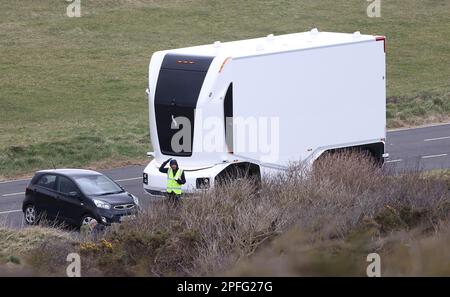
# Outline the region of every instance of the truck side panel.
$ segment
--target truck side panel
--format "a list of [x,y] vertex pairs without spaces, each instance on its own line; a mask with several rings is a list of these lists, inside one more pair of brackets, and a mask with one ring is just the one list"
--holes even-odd
[[[319,151],[329,148],[348,146],[379,141],[385,137],[385,114],[386,110],[385,75],[385,61],[384,44],[375,40],[343,45],[234,59],[232,67],[233,75],[233,109],[234,117],[278,119],[279,123],[279,141],[266,146],[272,150],[271,156],[267,159],[269,163],[285,165],[290,161],[305,160]],[[269,154],[252,150],[249,144],[243,151],[237,147],[238,134],[249,127],[245,125],[234,125],[234,152],[239,155],[262,161],[261,157]],[[274,132],[269,129],[266,142],[270,144],[270,139],[277,141]],[[259,138],[265,131],[259,131]],[[277,154],[275,160],[272,154]],[[264,124],[257,127],[264,128]]]

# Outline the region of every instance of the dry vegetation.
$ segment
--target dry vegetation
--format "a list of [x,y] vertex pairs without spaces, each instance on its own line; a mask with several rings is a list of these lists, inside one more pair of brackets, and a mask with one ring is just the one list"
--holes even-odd
[[257,192],[246,180],[238,180],[185,200],[180,208],[174,208],[164,203],[156,203],[134,222],[112,227],[105,233],[95,238],[90,236],[80,237],[73,242],[47,239],[18,256],[39,274],[64,275],[66,265],[64,256],[73,251],[81,253],[83,275],[141,276],[270,275],[365,275],[367,253],[378,252],[382,258],[382,270],[384,275],[449,275],[450,253],[446,252],[449,241],[448,232],[448,215],[450,207],[450,181],[447,175],[438,172],[432,175],[417,173],[392,174],[371,165],[367,160],[357,156],[339,155],[323,160],[312,173],[293,163],[289,171],[263,182],[262,189]]

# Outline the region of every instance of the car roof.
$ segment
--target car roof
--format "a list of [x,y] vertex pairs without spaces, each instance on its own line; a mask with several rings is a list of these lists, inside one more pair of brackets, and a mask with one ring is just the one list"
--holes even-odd
[[40,170],[36,172],[36,174],[47,173],[60,174],[68,176],[84,176],[91,175],[89,176],[96,175],[103,175],[100,173],[92,170],[80,169],[76,169],[64,168],[62,169],[52,169]]

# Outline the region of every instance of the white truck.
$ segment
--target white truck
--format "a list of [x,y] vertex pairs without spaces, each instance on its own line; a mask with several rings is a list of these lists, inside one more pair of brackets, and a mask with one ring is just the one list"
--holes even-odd
[[320,32],[314,29],[307,32],[221,43],[155,52],[150,60],[148,93],[150,135],[154,151],[147,154],[153,158],[143,172],[143,185],[146,192],[152,195],[161,195],[166,191],[167,175],[159,172],[160,165],[168,158],[176,159],[185,173],[186,181],[182,188],[187,193],[213,186],[222,177],[244,170],[253,177],[259,178],[276,170],[284,170],[292,162],[302,162],[309,166],[325,152],[352,149],[366,150],[381,163],[385,157],[386,117],[385,37],[359,34]]

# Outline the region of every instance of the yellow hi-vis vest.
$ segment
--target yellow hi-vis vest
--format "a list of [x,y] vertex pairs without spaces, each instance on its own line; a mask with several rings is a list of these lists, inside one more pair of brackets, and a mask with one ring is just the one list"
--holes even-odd
[[182,174],[182,171],[179,167],[174,177],[172,168],[170,168],[168,169],[167,178],[167,191],[168,193],[173,192],[178,195],[182,193],[181,186],[176,180],[180,178]]

